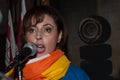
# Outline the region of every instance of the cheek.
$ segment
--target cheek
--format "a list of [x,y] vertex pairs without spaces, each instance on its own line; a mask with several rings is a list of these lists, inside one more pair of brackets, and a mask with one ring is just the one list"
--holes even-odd
[[34,41],[34,37],[29,35],[26,35],[25,40],[28,42],[33,42]]
[[47,45],[48,48],[51,49],[55,49],[57,43],[58,37],[52,37],[48,39],[46,39]]

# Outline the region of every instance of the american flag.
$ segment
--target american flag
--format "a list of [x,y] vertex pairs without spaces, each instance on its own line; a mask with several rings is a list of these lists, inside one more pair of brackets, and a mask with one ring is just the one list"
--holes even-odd
[[6,48],[5,61],[6,66],[8,66],[10,63],[14,58],[17,54],[18,53],[18,49],[15,42],[14,32],[13,27],[11,13],[9,9],[8,14],[8,26],[6,40]]
[[18,28],[17,41],[17,46],[20,47],[20,36],[21,32],[20,34],[22,25],[23,18],[26,12],[25,0],[22,0],[21,3],[21,16],[19,22]]

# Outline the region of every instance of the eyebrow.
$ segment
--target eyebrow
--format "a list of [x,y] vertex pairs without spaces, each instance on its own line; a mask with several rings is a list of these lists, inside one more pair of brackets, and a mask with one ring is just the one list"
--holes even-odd
[[36,27],[36,25],[32,25],[29,27]]
[[55,27],[55,26],[47,23],[47,24],[42,25],[45,26],[50,25],[51,27]]

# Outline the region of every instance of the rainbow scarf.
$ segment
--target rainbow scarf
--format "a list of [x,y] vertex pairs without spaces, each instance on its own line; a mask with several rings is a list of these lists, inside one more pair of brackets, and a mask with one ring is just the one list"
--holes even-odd
[[63,77],[65,76],[66,72],[67,71],[70,64],[70,62],[66,57],[63,52],[59,49],[57,49],[57,50],[51,53],[50,56],[42,60],[41,60],[28,64],[27,63],[23,69],[23,79],[21,80],[59,80]]

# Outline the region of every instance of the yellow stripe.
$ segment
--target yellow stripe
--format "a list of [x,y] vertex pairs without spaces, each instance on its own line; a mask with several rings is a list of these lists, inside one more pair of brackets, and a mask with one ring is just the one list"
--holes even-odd
[[42,73],[43,76],[45,76],[45,79],[43,80],[58,80],[64,76],[69,66],[70,62],[66,57],[67,56],[62,56],[61,58],[56,61],[53,65]]
[[14,73],[14,68],[12,68],[9,72],[5,73],[5,77],[1,80],[6,80],[6,77],[11,77],[9,78],[13,77]]

